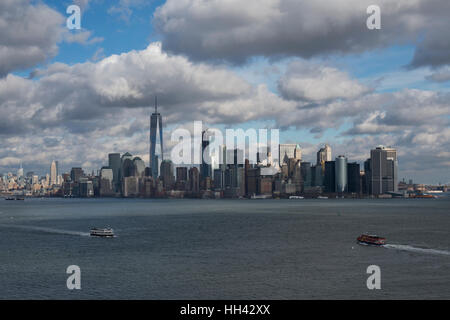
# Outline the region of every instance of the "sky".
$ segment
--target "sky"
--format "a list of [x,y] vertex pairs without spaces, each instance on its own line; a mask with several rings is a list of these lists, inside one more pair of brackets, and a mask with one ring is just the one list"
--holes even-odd
[[[163,119],[167,153],[173,145],[170,141],[171,129],[181,126],[191,127],[193,121],[203,121],[206,126],[221,128],[280,128],[280,142],[298,143],[303,148],[303,159],[313,162],[318,149],[327,142],[332,146],[333,156],[344,155],[351,161],[362,162],[369,157],[371,149],[379,145],[393,146],[398,150],[399,178],[412,179],[418,183],[450,183],[450,19],[450,2],[446,0],[245,0],[169,0],[165,1],[123,0],[58,0],[52,1],[0,0],[0,173],[16,172],[21,163],[25,172],[48,173],[52,160],[59,160],[60,171],[69,171],[72,166],[81,166],[88,172],[107,164],[107,154],[113,152],[130,152],[148,163],[149,117],[156,94]],[[81,30],[68,30],[66,9],[74,3],[81,8]],[[368,5],[376,4],[381,8],[381,29],[369,30],[366,25]]]

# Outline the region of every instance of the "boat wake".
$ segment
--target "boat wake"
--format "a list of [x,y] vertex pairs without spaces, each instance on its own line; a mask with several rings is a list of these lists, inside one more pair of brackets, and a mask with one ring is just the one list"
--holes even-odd
[[34,226],[22,225],[2,224],[0,224],[0,227],[13,228],[24,229],[22,230],[38,231],[47,233],[60,234],[72,235],[79,236],[90,236],[90,232],[85,232],[66,230],[43,227]]
[[425,248],[420,248],[407,245],[391,244],[387,244],[382,246],[389,249],[397,249],[397,250],[413,252],[426,254],[443,255],[450,256],[450,251],[433,249]]

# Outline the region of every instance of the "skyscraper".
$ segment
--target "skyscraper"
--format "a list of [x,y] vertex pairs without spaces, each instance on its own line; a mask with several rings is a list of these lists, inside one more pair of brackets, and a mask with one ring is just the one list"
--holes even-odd
[[370,171],[371,175],[370,180],[371,186],[371,190],[372,194],[377,195],[383,194],[389,192],[397,192],[397,178],[398,172],[397,153],[396,149],[388,147],[380,146],[372,150],[371,151]]
[[173,170],[173,166],[172,161],[168,160],[164,160],[161,162],[160,169],[160,173],[161,179],[163,182],[164,187],[167,191],[172,189],[173,187],[174,179]]
[[71,174],[70,172],[71,179],[74,183],[75,181],[77,184],[84,175],[84,173],[82,169],[83,168],[75,167],[71,169]]
[[339,155],[335,160],[335,191],[339,193],[343,193],[347,192],[348,188],[347,163],[347,159],[345,156]]
[[209,145],[209,140],[207,136],[205,140],[205,134],[207,130],[202,131],[202,159],[201,170],[200,174],[202,179],[204,179],[207,177],[211,177],[211,160],[210,155],[205,152],[205,150]]
[[161,115],[157,111],[157,99],[155,96],[155,112],[151,114],[150,121],[150,155],[149,153],[150,159],[150,165],[152,172],[152,176],[155,180],[158,176],[158,163],[156,153],[156,147],[157,131],[159,127],[159,133],[161,153],[161,161],[164,161],[163,154],[163,138],[162,123],[162,119]]
[[327,143],[322,149],[321,147],[317,153],[317,165],[321,165],[324,169],[325,162],[328,161],[332,161],[331,148]]
[[361,191],[361,181],[360,168],[360,164],[355,162],[353,163],[347,163],[348,191],[350,193],[355,193],[359,194]]
[[325,192],[326,192],[330,193],[335,192],[335,176],[336,178],[335,169],[335,161],[326,161],[325,164],[325,169],[324,182]]
[[280,167],[281,167],[283,163],[287,163],[288,159],[293,158],[297,160],[301,160],[302,157],[301,150],[300,146],[297,144],[279,144],[279,163]]
[[143,160],[139,157],[135,157],[133,160],[133,161],[135,168],[135,175],[138,177],[143,177],[145,173],[145,164]]
[[112,185],[114,192],[119,192],[120,190],[120,178],[121,160],[120,153],[110,153],[108,156],[109,163],[108,167],[112,169],[113,175],[113,180]]
[[193,167],[189,169],[189,190],[192,191],[190,192],[195,194],[199,192],[200,188],[199,187],[199,172],[197,168],[195,167]]
[[58,168],[58,161],[52,161],[50,171],[50,185],[55,185],[57,184]]

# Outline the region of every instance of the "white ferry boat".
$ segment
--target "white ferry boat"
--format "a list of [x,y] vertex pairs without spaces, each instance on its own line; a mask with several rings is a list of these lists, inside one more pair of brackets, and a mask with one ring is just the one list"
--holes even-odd
[[304,199],[304,197],[302,196],[290,196],[289,199]]
[[114,232],[112,228],[92,228],[90,231],[90,235],[92,236],[103,237],[114,237]]

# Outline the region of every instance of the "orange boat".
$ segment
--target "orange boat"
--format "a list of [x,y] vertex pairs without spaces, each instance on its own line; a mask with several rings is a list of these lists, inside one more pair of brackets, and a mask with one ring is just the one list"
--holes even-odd
[[358,244],[371,245],[381,246],[386,244],[386,239],[382,237],[375,235],[361,234],[357,239]]
[[410,198],[436,198],[436,196],[428,194],[418,194],[410,196]]

